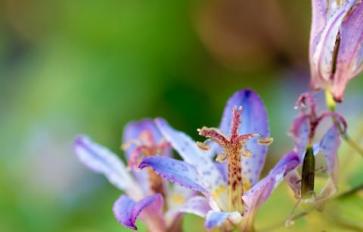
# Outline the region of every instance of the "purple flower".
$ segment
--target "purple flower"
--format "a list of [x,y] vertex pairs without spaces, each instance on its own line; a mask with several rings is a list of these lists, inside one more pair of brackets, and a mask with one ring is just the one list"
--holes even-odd
[[[203,144],[199,145],[186,135],[170,127],[164,119],[156,119],[156,124],[165,138],[180,155],[184,161],[177,160],[170,158],[157,156],[144,158],[139,168],[151,167],[160,175],[170,181],[200,193],[198,203],[191,207],[182,208],[181,211],[192,213],[206,218],[204,226],[208,229],[220,226],[228,227],[235,225],[244,230],[249,230],[252,226],[255,213],[259,206],[266,201],[275,187],[282,181],[284,176],[298,165],[299,161],[297,154],[293,152],[286,154],[264,178],[260,179],[260,174],[264,164],[267,151],[267,146],[271,141],[266,110],[260,98],[252,90],[241,90],[234,94],[227,103],[219,129],[203,127],[198,133],[210,139]],[[217,160],[222,163],[214,162],[211,158],[214,153],[218,153]]]
[[[125,193],[114,203],[113,210],[115,217],[120,223],[129,228],[137,230],[135,223],[139,215],[151,232],[164,232],[180,226],[180,217],[179,208],[186,205],[195,203],[195,198],[190,190],[176,186],[170,186],[164,181],[151,169],[142,170],[135,168],[143,157],[150,157],[155,155],[170,156],[171,152],[170,145],[165,141],[152,120],[146,120],[136,122],[131,122],[125,127],[123,142],[126,155],[131,168],[127,168],[117,155],[112,152],[108,149],[94,142],[86,136],[79,136],[75,141],[75,151],[82,163],[94,171],[105,175],[108,180],[116,187]],[[167,208],[164,204],[164,198],[167,202]]]
[[358,75],[363,69],[363,29],[362,25],[363,17],[363,1],[359,0],[312,0],[312,22],[310,38],[310,51],[311,81],[312,87],[316,89],[326,89],[332,93],[335,100],[339,102],[343,100],[344,91],[349,80]]
[[[340,114],[333,112],[326,112],[318,113],[315,101],[313,97],[310,93],[305,93],[300,96],[297,102],[297,108],[300,109],[300,115],[294,120],[291,131],[295,144],[295,150],[299,155],[303,168],[301,177],[297,171],[289,173],[286,178],[296,197],[300,199],[303,198],[310,198],[312,195],[314,200],[318,201],[327,199],[336,192],[337,180],[337,153],[340,143],[340,137],[338,125],[342,130],[346,130],[347,126],[345,119]],[[312,154],[311,159],[315,160],[314,156],[318,154],[323,154],[326,162],[326,167],[329,179],[322,191],[316,196],[314,194],[314,176],[312,176],[311,187],[311,192],[306,192],[304,186],[305,182],[304,177],[307,171],[304,171],[304,161],[310,150]],[[329,128],[318,142],[314,144],[316,138],[317,130],[324,120],[325,119],[331,119],[336,122]],[[314,161],[312,161],[313,168],[310,171],[314,173],[316,168],[315,167]]]

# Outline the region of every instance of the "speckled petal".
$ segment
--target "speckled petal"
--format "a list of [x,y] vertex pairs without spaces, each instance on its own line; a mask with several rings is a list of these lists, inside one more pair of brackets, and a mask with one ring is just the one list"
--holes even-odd
[[134,194],[140,195],[137,185],[128,172],[125,166],[117,156],[117,155],[112,152],[108,149],[94,142],[86,136],[80,136],[75,139],[74,147],[75,151],[81,162],[94,171],[100,173],[104,174],[110,182],[118,188],[125,191],[130,192],[134,192]]
[[[254,91],[247,89],[243,89],[232,95],[226,104],[220,126],[220,130],[226,135],[230,135],[232,115],[232,110],[234,106],[242,106],[241,125],[240,123],[239,134],[257,133],[265,137],[269,137],[270,135],[267,112],[261,99]],[[253,185],[255,184],[259,178],[261,172],[264,165],[265,160],[268,148],[266,146],[258,144],[257,139],[259,138],[253,138],[247,142],[247,149],[252,153],[252,157],[242,157],[242,164],[243,176],[249,179]]]
[[138,167],[142,169],[147,167],[151,167],[154,171],[164,178],[171,182],[175,183],[190,189],[203,193],[207,193],[207,190],[203,186],[203,182],[202,182],[198,173],[194,167],[185,162],[170,158],[166,157],[158,156],[154,156],[152,157],[148,157],[143,159],[143,160]]
[[125,195],[123,195],[114,203],[113,210],[115,216],[118,222],[123,225],[134,230],[138,230],[135,223],[140,214],[145,221],[151,231],[151,227],[153,227],[160,230],[154,230],[157,231],[162,231],[159,229],[164,229],[163,223],[161,219],[162,214],[161,211],[163,207],[163,200],[161,194],[157,194],[148,196],[137,202],[133,200],[129,197]]
[[191,138],[185,134],[170,127],[166,121],[160,118],[155,120],[156,124],[163,135],[166,139],[179,154],[183,159],[187,163],[193,166],[197,171],[205,189],[212,191],[216,187],[225,184],[224,180],[220,173],[218,169],[214,164],[214,163],[205,152],[201,150]]

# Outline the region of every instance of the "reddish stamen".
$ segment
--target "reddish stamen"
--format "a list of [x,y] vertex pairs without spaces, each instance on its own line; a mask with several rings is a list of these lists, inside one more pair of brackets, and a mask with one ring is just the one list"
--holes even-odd
[[[128,165],[132,168],[137,168],[142,158],[146,156],[153,156],[159,154],[161,155],[166,153],[167,150],[170,149],[170,145],[167,141],[163,140],[158,143],[155,140],[153,134],[149,131],[145,130],[140,133],[137,139],[129,142],[122,146],[123,150],[129,149],[131,145],[135,145],[135,147],[130,155]],[[164,195],[164,189],[163,182],[160,176],[157,175],[151,168],[147,170],[149,178],[150,188],[154,193],[159,193]]]
[[204,127],[198,131],[200,135],[204,136],[213,140],[221,146],[224,150],[223,155],[219,155],[216,159],[222,160],[227,159],[228,165],[228,174],[229,196],[229,210],[234,211],[238,211],[242,213],[243,209],[243,203],[241,198],[243,194],[246,189],[243,188],[245,181],[245,186],[249,185],[247,180],[243,180],[242,173],[241,159],[241,155],[248,156],[250,153],[245,147],[246,142],[250,139],[260,135],[256,134],[248,134],[240,135],[238,131],[240,126],[241,120],[242,107],[234,107],[232,113],[231,129],[229,138],[216,129]]

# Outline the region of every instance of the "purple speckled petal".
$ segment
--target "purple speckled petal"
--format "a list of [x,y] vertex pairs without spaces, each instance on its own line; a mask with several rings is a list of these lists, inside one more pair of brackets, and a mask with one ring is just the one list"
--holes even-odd
[[[237,92],[229,98],[225,108],[220,126],[220,130],[226,135],[230,135],[232,115],[232,110],[234,106],[242,106],[241,125],[240,123],[239,134],[257,133],[264,137],[269,137],[270,135],[267,112],[261,99],[253,90],[245,89]],[[266,146],[258,144],[258,137],[247,141],[247,149],[252,152],[252,157],[242,157],[242,164],[243,176],[249,179],[252,184],[255,184],[258,180],[264,164],[268,148]]]
[[337,183],[337,152],[340,145],[340,135],[338,129],[334,126],[333,125],[326,133],[322,139],[320,143],[320,151],[324,156],[326,160],[327,164],[328,173],[332,178],[335,184]]
[[348,81],[359,74],[363,68],[362,58],[363,40],[363,28],[362,24],[363,20],[363,2],[359,2],[354,6],[350,12],[345,18],[342,24],[340,31],[340,43],[337,60],[336,73],[333,80],[332,92],[335,98],[340,101],[342,100],[345,88]]
[[298,166],[300,162],[299,155],[295,152],[291,151],[282,157],[280,160],[269,173],[266,177],[261,180],[247,192],[243,197],[243,199],[247,206],[248,213],[254,214],[257,209],[267,200],[271,193],[273,189],[277,187],[277,186],[283,179],[287,174],[293,170]]
[[226,163],[226,162],[221,163],[217,162],[216,161],[215,165],[218,169],[220,171],[221,175],[226,183],[228,182],[228,167]]
[[156,124],[163,135],[166,139],[179,154],[183,159],[187,163],[193,166],[199,175],[199,177],[203,184],[204,188],[210,191],[219,186],[225,184],[224,180],[220,173],[218,169],[214,164],[214,163],[209,157],[206,152],[202,151],[190,137],[183,133],[172,128],[168,124],[165,120],[159,118],[155,120]]
[[104,174],[110,182],[118,188],[125,191],[130,192],[134,192],[134,194],[140,195],[140,191],[137,187],[137,185],[128,172],[125,166],[117,156],[117,155],[112,152],[108,149],[94,142],[86,136],[80,136],[75,139],[74,148],[76,153],[81,162],[95,172]]
[[[164,224],[162,220],[162,216],[163,200],[161,194],[156,194],[154,195],[148,196],[137,202],[125,195],[123,195],[114,203],[113,210],[115,216],[118,222],[123,225],[133,230],[137,230],[135,223],[140,214],[149,228],[151,227],[159,229],[164,229]],[[154,230],[157,231],[162,231],[160,230]]]
[[232,217],[238,218],[241,217],[239,213],[240,212],[227,212],[213,211],[209,211],[206,217],[204,226],[208,229],[213,229],[213,228],[221,226],[226,220]]
[[203,186],[203,182],[202,182],[198,173],[194,167],[185,162],[170,158],[166,157],[158,156],[154,156],[152,157],[148,157],[143,159],[143,160],[138,167],[142,169],[146,167],[150,167],[157,173],[161,176],[169,181],[180,185],[193,190],[203,193],[207,193],[207,190]]
[[201,217],[205,217],[207,214],[207,212],[211,210],[208,200],[204,197],[202,196],[196,196],[189,198],[182,207],[178,209],[179,212],[188,213],[190,213]]

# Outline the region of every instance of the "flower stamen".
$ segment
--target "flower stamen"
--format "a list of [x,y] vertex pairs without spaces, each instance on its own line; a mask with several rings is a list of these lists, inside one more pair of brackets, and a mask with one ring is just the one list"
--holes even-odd
[[[145,130],[140,133],[139,137],[135,140],[130,141],[122,145],[122,149],[126,150],[131,148],[133,144],[135,146],[130,155],[128,163],[129,167],[136,169],[140,163],[143,157],[153,156],[158,154],[160,155],[164,154],[171,148],[170,144],[166,141],[162,139],[158,144],[155,140],[153,135],[151,131]],[[158,175],[150,168],[148,168],[147,171],[149,179],[150,187],[151,191],[155,193],[160,193],[164,196],[164,188],[162,178]]]
[[[228,210],[233,211],[243,212],[243,205],[242,196],[245,190],[246,192],[251,185],[248,180],[242,177],[242,173],[241,156],[248,157],[252,155],[250,151],[246,148],[247,141],[253,138],[261,136],[259,134],[255,133],[246,134],[240,135],[239,131],[241,120],[242,107],[234,107],[232,111],[232,118],[231,125],[230,136],[227,136],[217,129],[213,128],[204,127],[198,130],[199,134],[200,135],[213,140],[218,144],[224,149],[223,153],[218,155],[217,158],[218,161],[222,161],[227,160],[228,170],[228,191],[229,201]],[[267,139],[261,139],[262,143],[269,144],[271,140]]]

